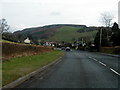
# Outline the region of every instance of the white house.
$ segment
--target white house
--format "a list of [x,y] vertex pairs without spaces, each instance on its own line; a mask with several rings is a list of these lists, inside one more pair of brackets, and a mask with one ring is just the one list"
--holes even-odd
[[26,37],[28,38],[23,41],[25,42],[23,43],[30,44],[30,41],[28,37]]

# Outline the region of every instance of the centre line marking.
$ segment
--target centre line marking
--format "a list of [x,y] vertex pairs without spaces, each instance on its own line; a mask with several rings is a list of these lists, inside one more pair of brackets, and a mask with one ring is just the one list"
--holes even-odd
[[[99,61],[96,59],[92,57],[88,56],[89,58],[99,62],[100,64],[106,67],[107,65],[100,61]],[[113,69],[111,67],[110,69],[111,71],[120,76],[120,73],[119,73]]]
[[98,61],[97,59],[93,58],[92,57],[93,60]]
[[107,65],[99,61],[99,63],[103,65],[104,66],[105,66]]
[[114,69],[110,68],[111,71],[120,76],[120,74],[116,71]]
[[93,61],[98,61],[98,60],[92,57],[88,56],[89,58],[95,60]]
[[90,58],[93,58],[89,56],[87,56]]

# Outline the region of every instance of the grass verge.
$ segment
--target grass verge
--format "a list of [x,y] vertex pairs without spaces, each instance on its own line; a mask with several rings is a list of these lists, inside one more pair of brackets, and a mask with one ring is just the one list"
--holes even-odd
[[20,77],[25,75],[44,66],[45,65],[46,65],[51,62],[55,60],[64,54],[63,52],[56,50],[55,51],[47,52],[49,53],[44,53],[39,55],[29,56],[20,57],[14,58],[8,61],[3,62],[2,65],[2,86],[3,86],[19,78]]
[[12,43],[15,43],[10,41],[5,40],[0,40],[0,42]]

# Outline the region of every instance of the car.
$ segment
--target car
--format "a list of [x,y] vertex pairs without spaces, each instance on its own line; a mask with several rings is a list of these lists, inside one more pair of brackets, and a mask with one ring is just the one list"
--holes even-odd
[[61,50],[65,50],[65,47],[62,47]]
[[71,51],[70,47],[66,47],[66,51]]

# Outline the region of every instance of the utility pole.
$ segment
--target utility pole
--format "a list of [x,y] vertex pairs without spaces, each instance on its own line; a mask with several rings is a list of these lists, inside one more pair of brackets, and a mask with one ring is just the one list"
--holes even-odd
[[102,27],[100,30],[100,39],[99,50],[99,52],[101,48],[102,36]]

